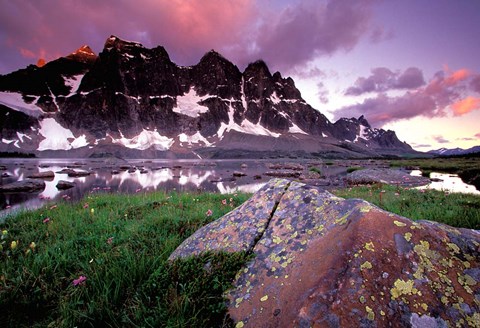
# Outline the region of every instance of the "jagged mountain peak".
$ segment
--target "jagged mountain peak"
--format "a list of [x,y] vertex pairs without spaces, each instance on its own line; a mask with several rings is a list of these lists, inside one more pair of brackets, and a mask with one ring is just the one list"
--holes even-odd
[[366,127],[371,128],[371,126],[367,120],[364,116],[365,115],[362,115],[357,119],[360,124]]
[[[22,149],[26,151],[63,150],[79,149],[78,154],[86,154],[107,149],[121,148],[120,154],[132,154],[133,149],[143,156],[142,151],[152,150],[151,156],[158,156],[157,151],[210,156],[232,151],[290,152],[294,150],[309,153],[327,153],[333,156],[356,156],[375,155],[391,152],[407,152],[411,149],[399,141],[394,132],[372,129],[364,117],[338,120],[334,125],[323,114],[306,103],[290,77],[284,79],[280,72],[271,73],[263,59],[250,63],[242,73],[235,65],[215,50],[208,51],[196,65],[187,67],[178,65],[171,61],[166,50],[160,46],[150,49],[137,42],[125,41],[113,35],[106,40],[104,50],[97,56],[86,46],[41,68],[35,67],[0,78],[0,111],[11,116],[16,110],[25,113],[32,121],[25,126],[6,126],[0,136],[0,151]],[[92,60],[85,63],[82,58]]]
[[75,51],[65,57],[65,58],[76,61],[86,63],[92,63],[96,60],[97,56],[93,51],[88,45],[83,45],[83,46],[79,48]]
[[141,43],[133,41],[128,41],[120,38],[114,35],[111,35],[106,41],[104,47],[104,49],[109,51],[110,50],[115,49],[120,51],[124,50],[122,51],[128,50],[134,48],[144,48],[144,47]]
[[261,59],[249,64],[245,70],[244,74],[247,75],[261,75],[268,78],[271,78],[272,76],[269,69],[267,64],[262,60]]
[[83,45],[83,46],[79,48],[70,55],[75,55],[80,54],[88,56],[96,56],[96,55],[91,48],[87,45]]

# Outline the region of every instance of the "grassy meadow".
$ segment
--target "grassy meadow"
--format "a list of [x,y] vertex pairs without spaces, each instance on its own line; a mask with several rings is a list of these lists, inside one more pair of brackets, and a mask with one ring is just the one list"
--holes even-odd
[[444,223],[455,227],[475,229],[480,230],[480,196],[465,194],[443,192],[445,191],[412,189],[383,184],[375,184],[377,185],[359,186],[332,191],[335,195],[345,198],[358,198],[363,199],[379,207],[396,214],[415,220],[429,220]]
[[7,218],[5,223],[1,225],[0,276],[0,326],[5,327],[188,327],[227,326],[223,293],[230,285],[236,273],[246,261],[247,254],[207,254],[201,257],[169,264],[168,257],[181,242],[200,227],[228,212],[248,198],[246,194],[225,195],[209,194],[152,193],[139,195],[122,195],[102,194],[90,196],[78,203],[59,202],[35,211],[21,213],[14,217]]
[[[110,194],[91,194],[79,202],[58,201],[38,210],[22,212],[6,218],[5,222],[0,224],[0,327],[228,327],[234,325],[226,316],[224,292],[230,287],[235,275],[250,258],[250,254],[206,254],[200,257],[168,262],[168,257],[181,242],[202,226],[222,216],[248,199],[250,195],[242,193],[229,195],[206,193],[164,193],[159,192],[130,195]],[[480,229],[480,197],[429,190],[425,191],[378,184],[333,190],[337,196],[348,198],[362,198],[384,209],[415,220],[426,219],[445,223],[457,227]],[[428,164],[409,161],[391,164],[397,166]],[[436,161],[436,165],[446,165],[445,170],[454,169],[451,164]],[[461,166],[463,170],[474,166]]]

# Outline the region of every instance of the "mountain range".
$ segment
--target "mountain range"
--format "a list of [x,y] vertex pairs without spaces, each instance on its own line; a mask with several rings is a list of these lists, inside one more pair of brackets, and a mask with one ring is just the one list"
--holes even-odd
[[479,146],[475,146],[467,149],[458,148],[451,148],[453,149],[446,148],[442,148],[428,151],[428,153],[436,155],[447,156],[452,156],[465,155],[475,153],[480,153],[480,144]]
[[265,62],[260,60],[249,64],[242,73],[238,67],[213,50],[206,53],[195,66],[180,66],[171,61],[167,51],[161,46],[149,49],[140,44],[112,36],[107,39],[103,50],[97,55],[86,45],[73,53],[47,63],[41,67],[33,65],[5,75],[0,75],[0,152],[32,152],[42,157],[76,157],[99,156],[106,153],[124,157],[151,158],[218,158],[254,156],[305,155],[344,158],[400,155],[416,153],[408,144],[399,140],[394,131],[372,128],[365,117],[340,119],[335,122],[329,121],[326,116],[306,103],[291,77],[285,78],[279,72],[271,73]]

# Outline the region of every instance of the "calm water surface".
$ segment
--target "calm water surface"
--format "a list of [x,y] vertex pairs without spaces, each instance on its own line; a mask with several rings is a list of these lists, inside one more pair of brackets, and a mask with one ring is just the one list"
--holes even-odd
[[[384,166],[385,162],[378,162],[366,161],[358,163],[350,161],[334,161],[328,165],[321,161],[269,160],[210,160],[206,161],[190,160],[179,161],[159,160],[131,160],[127,161],[113,160],[59,159],[1,159],[0,164],[7,169],[0,172],[9,176],[0,178],[0,185],[26,179],[30,174],[48,171],[53,171],[55,175],[53,179],[44,179],[46,187],[43,191],[34,193],[0,193],[0,218],[13,211],[26,208],[31,209],[37,208],[49,202],[64,201],[76,201],[88,194],[97,193],[124,193],[129,194],[156,191],[180,191],[197,192],[204,191],[222,193],[233,193],[237,191],[248,192],[254,192],[261,188],[272,177],[264,175],[268,171],[272,171],[270,165],[281,163],[302,163],[304,168],[303,173],[308,173],[308,167],[314,166],[320,169],[327,180],[335,182],[335,186],[339,185],[349,166]],[[464,192],[480,194],[473,186],[467,185],[457,176],[446,174],[432,173],[431,178],[439,178],[442,182],[434,182],[423,188],[429,188],[457,192]],[[88,171],[91,175],[83,177],[69,177],[67,173],[58,173],[64,168],[69,168],[79,171]],[[69,181],[75,183],[75,187],[67,190],[59,190],[55,187],[60,180]],[[234,172],[244,172],[246,176],[234,177]],[[412,171],[412,175],[419,175],[421,171]]]
[[[2,159],[0,163],[8,169],[0,172],[9,175],[0,179],[0,184],[5,184],[26,179],[31,174],[40,172],[53,171],[56,176],[52,179],[44,179],[46,187],[42,192],[32,193],[0,193],[0,215],[23,208],[31,209],[40,207],[46,203],[60,200],[71,201],[79,200],[86,194],[103,192],[114,193],[125,193],[129,194],[156,191],[187,191],[191,192],[204,191],[223,193],[233,193],[237,191],[254,192],[261,188],[271,177],[263,175],[270,170],[269,166],[279,162],[274,160],[225,160],[209,161],[187,160],[182,161],[154,160],[134,160],[124,161],[72,159]],[[313,164],[321,169],[324,175],[331,177],[346,173],[346,166],[326,165],[318,162]],[[91,172],[90,176],[80,177],[69,177],[68,174],[58,172],[69,167],[77,171],[86,171]],[[67,190],[59,190],[55,187],[60,180],[69,181],[75,183],[75,187]],[[237,177],[233,176],[234,172],[243,172],[247,176]],[[281,163],[293,161],[280,160]]]
[[[430,175],[430,179],[434,180],[430,184],[426,186],[418,187],[418,189],[432,189],[442,191],[451,192],[466,193],[471,194],[480,195],[480,191],[476,190],[475,186],[464,183],[458,175],[452,174],[440,173],[432,172]],[[411,171],[411,175],[421,176],[422,172],[418,170]]]

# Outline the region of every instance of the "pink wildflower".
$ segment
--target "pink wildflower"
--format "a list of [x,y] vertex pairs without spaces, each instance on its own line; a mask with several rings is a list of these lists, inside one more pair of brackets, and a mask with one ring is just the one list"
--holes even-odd
[[211,216],[213,213],[211,209],[210,209],[206,212],[206,216]]
[[12,206],[9,205],[5,206],[5,209],[10,209],[11,207]]
[[395,196],[399,196],[400,194],[397,192],[396,191]]
[[135,193],[136,192],[137,193],[141,191],[143,189],[140,188],[136,189]]
[[52,210],[58,207],[57,205],[52,205],[50,208],[50,210]]
[[83,206],[84,209],[88,208],[89,206],[88,202],[87,204],[86,202]]
[[48,217],[44,219],[43,222],[45,224],[49,222],[50,221],[50,217],[49,219]]
[[226,205],[227,204],[227,200],[225,199],[223,199],[222,202],[223,205]]
[[85,276],[81,275],[78,279],[74,279],[73,281],[73,285],[76,286],[83,284],[85,283],[83,282],[85,282],[87,278]]
[[109,237],[107,240],[107,244],[112,244],[113,242],[113,237]]

